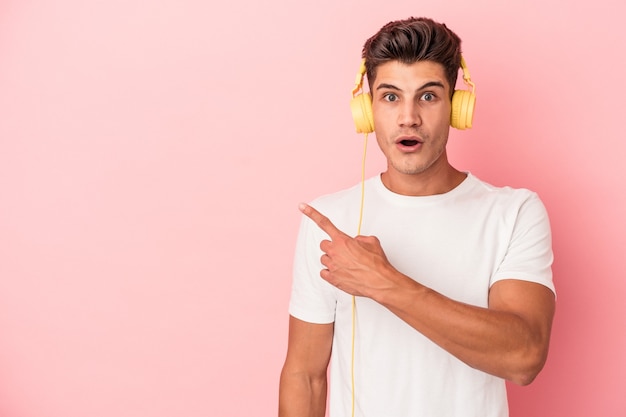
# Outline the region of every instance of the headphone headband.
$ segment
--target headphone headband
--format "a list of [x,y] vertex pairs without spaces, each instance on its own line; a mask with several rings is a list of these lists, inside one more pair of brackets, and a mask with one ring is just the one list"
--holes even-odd
[[467,65],[463,56],[461,54],[461,67],[460,67],[463,73],[463,79],[466,85],[467,85],[472,88],[472,93],[475,93],[475,85],[471,80],[470,74]]
[[365,59],[362,59],[359,71],[356,76],[355,82],[355,86],[352,92],[353,97],[355,96],[358,91],[362,89],[364,78],[366,71]]

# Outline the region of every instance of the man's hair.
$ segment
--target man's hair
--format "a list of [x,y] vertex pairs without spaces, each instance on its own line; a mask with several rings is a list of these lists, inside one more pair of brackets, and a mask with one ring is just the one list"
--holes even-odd
[[434,21],[428,18],[417,18],[413,17],[408,19],[389,22],[374,35],[365,42],[361,56],[365,59],[368,82],[371,89],[377,73],[378,66],[390,61],[398,61],[405,64],[412,64],[418,61],[431,61],[441,64],[444,68],[447,80],[450,86],[450,95],[454,90],[461,61],[461,39],[443,24]]

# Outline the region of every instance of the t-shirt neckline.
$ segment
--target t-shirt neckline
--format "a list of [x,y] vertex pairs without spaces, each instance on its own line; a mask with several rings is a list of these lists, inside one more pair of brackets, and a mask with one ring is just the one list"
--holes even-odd
[[460,195],[471,189],[476,180],[474,176],[469,172],[464,172],[467,176],[461,183],[451,190],[446,193],[422,196],[409,196],[395,193],[387,188],[382,181],[382,173],[373,178],[373,184],[376,191],[383,197],[399,204],[419,204],[443,201]]

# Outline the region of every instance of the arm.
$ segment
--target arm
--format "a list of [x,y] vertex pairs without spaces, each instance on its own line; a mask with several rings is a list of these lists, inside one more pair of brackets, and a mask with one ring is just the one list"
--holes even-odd
[[500,281],[493,285],[490,292],[488,309],[457,302],[431,290],[408,278],[398,278],[398,283],[385,290],[374,292],[370,296],[437,344],[470,366],[522,385],[530,384],[542,368],[547,357],[551,326],[555,306],[554,295],[551,290],[542,285],[513,279]]
[[500,281],[494,284],[490,290],[488,307],[484,308],[465,304],[451,299],[428,288],[396,270],[388,261],[377,238],[361,236],[352,238],[340,231],[324,216],[311,207],[304,204],[300,209],[332,238],[321,243],[323,254],[321,261],[326,268],[319,273],[323,279],[344,291],[354,295],[368,297],[384,306],[425,336],[470,366],[522,385],[531,383],[543,366],[547,355],[551,325],[554,312],[554,295],[550,289],[539,284],[512,279]]
[[290,315],[289,324],[289,336],[287,356],[280,376],[279,399],[279,417],[324,417],[326,405],[327,385],[327,369],[329,364],[334,328],[334,324],[315,324],[302,321]]

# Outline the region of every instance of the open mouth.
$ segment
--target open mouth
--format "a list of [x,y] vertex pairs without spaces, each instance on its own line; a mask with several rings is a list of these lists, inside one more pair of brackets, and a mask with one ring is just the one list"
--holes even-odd
[[399,142],[404,146],[414,146],[418,144],[419,142],[416,140],[403,140]]

